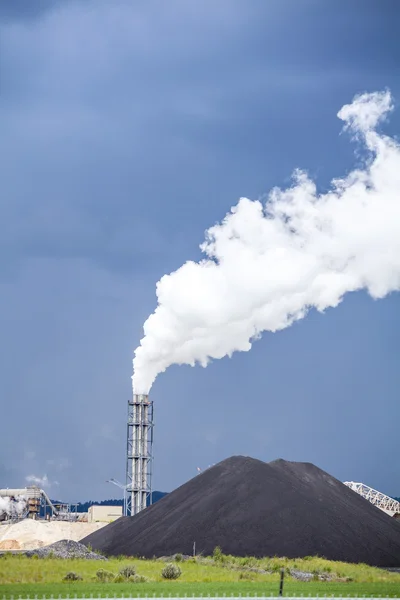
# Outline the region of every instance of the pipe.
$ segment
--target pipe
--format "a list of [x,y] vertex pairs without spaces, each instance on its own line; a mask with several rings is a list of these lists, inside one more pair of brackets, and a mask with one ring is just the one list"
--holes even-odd
[[41,490],[41,492],[44,497],[46,501],[48,506],[50,506],[52,510],[55,515],[58,515],[58,511],[55,508],[48,496],[44,490]]
[[27,498],[36,498],[40,497],[43,492],[40,488],[34,487],[29,488],[13,489],[5,488],[7,489],[0,489],[0,497],[10,497],[23,496]]

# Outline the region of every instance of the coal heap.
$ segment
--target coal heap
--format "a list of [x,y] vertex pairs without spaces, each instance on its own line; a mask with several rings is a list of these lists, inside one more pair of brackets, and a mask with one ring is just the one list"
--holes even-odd
[[234,456],[208,469],[134,517],[123,517],[85,538],[82,542],[107,555],[135,555],[147,557],[171,555],[175,553],[191,554],[195,540],[197,553],[210,554],[219,545],[224,553],[240,556],[285,556],[291,558],[317,555],[334,560],[388,567],[400,567],[400,524],[334,478],[312,464],[279,460],[267,463],[247,457]]

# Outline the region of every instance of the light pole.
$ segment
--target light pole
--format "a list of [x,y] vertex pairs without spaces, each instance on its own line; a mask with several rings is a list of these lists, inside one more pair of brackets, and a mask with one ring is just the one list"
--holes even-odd
[[113,478],[106,480],[107,483],[111,483],[123,490],[123,515],[126,516],[127,509],[127,505],[126,490],[127,486],[122,484],[117,480]]

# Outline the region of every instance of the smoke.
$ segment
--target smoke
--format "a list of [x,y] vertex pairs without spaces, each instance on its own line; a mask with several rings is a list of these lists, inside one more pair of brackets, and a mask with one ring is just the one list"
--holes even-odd
[[25,477],[25,480],[29,483],[33,485],[37,486],[41,488],[49,488],[55,485],[59,485],[57,481],[50,482],[48,477],[46,474],[42,477],[37,476],[33,474]]
[[144,324],[144,336],[135,352],[133,383],[135,393],[148,393],[157,375],[173,364],[206,365],[210,360],[230,356],[236,351],[248,351],[263,331],[274,332],[285,328],[305,316],[311,307],[321,311],[338,305],[346,292],[364,289],[374,298],[381,298],[400,287],[400,148],[394,140],[377,132],[376,127],[393,108],[390,92],[362,94],[340,110],[338,115],[354,138],[362,142],[367,151],[363,166],[343,178],[332,181],[330,191],[318,195],[315,184],[304,171],[295,170],[293,186],[285,190],[273,189],[265,204],[242,197],[225,218],[206,232],[206,240],[200,247],[206,258],[199,262],[187,262],[176,271],[161,278],[157,285],[158,307]]
[[26,509],[27,503],[25,496],[18,496],[14,498],[6,497],[0,497],[0,515],[6,513],[10,517],[18,517],[22,516]]

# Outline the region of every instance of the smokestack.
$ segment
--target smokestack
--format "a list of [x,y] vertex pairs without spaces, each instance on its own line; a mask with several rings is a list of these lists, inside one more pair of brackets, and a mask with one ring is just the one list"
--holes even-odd
[[142,394],[134,394],[132,399],[128,403],[127,446],[126,496],[127,498],[127,515],[131,517],[147,507],[147,500],[152,500],[152,490],[151,486],[152,468],[153,420],[153,404],[149,399],[148,395]]

